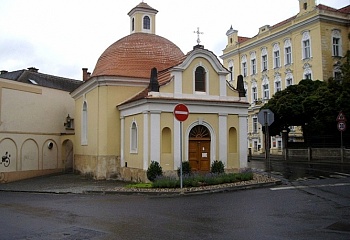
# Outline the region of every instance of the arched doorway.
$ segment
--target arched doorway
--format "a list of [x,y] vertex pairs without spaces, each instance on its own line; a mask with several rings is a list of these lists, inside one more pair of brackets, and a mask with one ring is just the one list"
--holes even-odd
[[73,172],[73,142],[70,140],[66,140],[63,142],[62,149],[62,155],[64,162],[64,171],[67,173]]
[[208,128],[202,125],[195,125],[191,130],[189,134],[189,161],[192,171],[196,171],[209,172],[210,170],[210,151],[211,137]]

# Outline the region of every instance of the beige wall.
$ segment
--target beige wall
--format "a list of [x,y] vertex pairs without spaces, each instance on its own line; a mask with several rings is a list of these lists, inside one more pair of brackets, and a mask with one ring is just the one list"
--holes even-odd
[[0,107],[0,157],[5,156],[7,151],[11,163],[7,167],[3,164],[0,165],[0,171],[7,174],[7,181],[12,181],[29,177],[50,173],[54,171],[62,171],[65,167],[65,159],[62,158],[62,143],[65,139],[69,139],[74,132],[70,130],[65,129],[64,123],[68,114],[74,119],[74,101],[70,96],[68,92],[16,82],[10,80],[0,79],[0,96],[1,100]]

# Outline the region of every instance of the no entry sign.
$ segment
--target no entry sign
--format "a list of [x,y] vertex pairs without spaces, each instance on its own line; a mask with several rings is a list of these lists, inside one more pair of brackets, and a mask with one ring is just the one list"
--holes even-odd
[[186,105],[182,104],[179,104],[175,106],[174,111],[175,112],[173,112],[176,119],[181,122],[186,120],[188,118],[189,112],[189,111]]

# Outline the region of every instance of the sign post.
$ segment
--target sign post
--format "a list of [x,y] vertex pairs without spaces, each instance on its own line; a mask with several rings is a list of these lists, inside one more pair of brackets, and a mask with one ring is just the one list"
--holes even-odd
[[338,115],[336,120],[337,122],[337,127],[340,132],[341,140],[341,163],[343,163],[344,159],[343,142],[343,138],[342,134],[346,129],[346,121],[347,121],[345,116],[341,110]]
[[179,105],[176,105],[173,112],[175,117],[180,123],[180,187],[182,190],[183,186],[183,180],[182,167],[183,149],[183,142],[182,144],[183,136],[183,132],[182,127],[183,129],[182,123],[188,118],[189,112],[189,111],[186,105],[182,104],[177,104]]
[[270,142],[269,131],[269,127],[274,121],[274,113],[269,109],[262,109],[258,114],[258,119],[259,123],[265,127],[265,150],[266,166],[268,173],[268,177],[270,178],[271,167],[270,156]]

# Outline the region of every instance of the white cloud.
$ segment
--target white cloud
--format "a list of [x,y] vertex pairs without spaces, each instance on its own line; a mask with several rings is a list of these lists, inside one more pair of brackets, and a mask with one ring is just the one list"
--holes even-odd
[[[92,72],[98,58],[106,48],[119,39],[129,34],[129,17],[127,13],[134,7],[142,1],[140,0],[117,1],[113,0],[86,0],[82,1],[74,0],[0,0],[1,13],[0,18],[0,69],[12,71],[34,66],[42,72],[67,77],[81,79],[81,68],[86,67]],[[299,5],[298,0],[267,0],[263,1],[249,0],[244,1],[232,0],[218,0],[214,1],[188,0],[167,1],[161,0],[144,0],[152,7],[158,10],[157,19],[156,33],[170,40],[180,47],[185,54],[196,44],[197,35],[193,32],[199,27],[204,34],[200,36],[202,44],[208,49],[220,56],[226,44],[226,31],[232,26],[242,36],[251,37],[257,34],[258,28],[264,25],[273,25],[298,13]],[[349,0],[320,0],[317,2],[337,8],[349,5]]]

